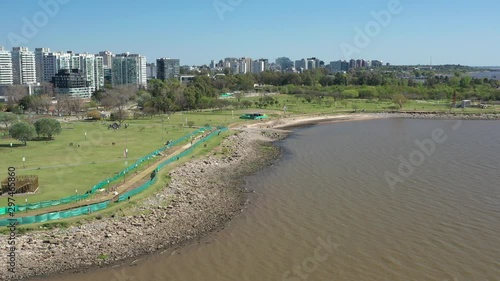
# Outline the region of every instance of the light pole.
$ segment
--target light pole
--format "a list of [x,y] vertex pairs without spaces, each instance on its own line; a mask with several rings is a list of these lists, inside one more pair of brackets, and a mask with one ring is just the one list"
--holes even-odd
[[78,190],[75,190],[75,196],[76,194],[75,201],[77,204],[78,200]]
[[23,168],[26,168],[25,162],[26,160],[24,152],[24,146],[22,146],[22,156]]
[[25,203],[26,212],[27,214],[28,208],[28,200],[26,197],[25,201],[26,205]]

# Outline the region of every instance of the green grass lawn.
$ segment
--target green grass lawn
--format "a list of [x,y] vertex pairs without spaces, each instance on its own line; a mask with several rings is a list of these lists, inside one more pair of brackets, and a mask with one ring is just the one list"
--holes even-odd
[[[200,112],[184,114],[180,113],[136,120],[128,120],[124,122],[131,125],[126,129],[110,130],[100,122],[79,121],[64,123],[62,133],[58,135],[51,141],[29,141],[27,146],[22,146],[20,142],[5,137],[0,140],[0,180],[7,178],[7,169],[11,166],[16,167],[16,175],[38,175],[40,187],[36,194],[16,196],[17,204],[24,204],[26,199],[31,203],[48,200],[59,199],[76,193],[81,194],[92,188],[95,184],[104,179],[112,176],[134,162],[139,158],[163,146],[167,140],[174,140],[197,129],[185,127],[186,120],[195,122],[195,126],[203,126],[207,124],[214,126],[222,126],[239,120],[236,110],[233,115],[231,111],[213,113],[209,112]],[[128,158],[124,157],[124,149],[128,148]],[[15,145],[21,145],[9,148],[11,141]],[[0,203],[2,207],[6,205],[6,201]],[[23,155],[26,161],[23,169]],[[68,145],[73,142],[73,146]]]
[[[121,216],[140,215],[141,214],[132,211],[131,207],[135,206],[142,200],[149,197],[157,192],[167,185],[170,181],[169,172],[170,170],[183,164],[189,161],[193,158],[197,158],[209,155],[214,155],[216,149],[225,138],[236,133],[235,131],[226,131],[219,136],[215,136],[206,142],[207,146],[201,146],[194,150],[190,155],[170,164],[160,171],[158,175],[158,181],[148,189],[126,201],[109,205],[109,207],[101,211],[95,212],[89,215],[84,215],[71,218],[26,225],[21,225],[17,228],[20,233],[39,230],[56,228],[59,227],[64,228],[73,225],[80,225],[94,220],[112,216]],[[9,229],[5,228],[0,229],[0,234],[5,234],[9,233]],[[166,207],[170,201],[168,200],[162,204]],[[176,198],[173,194],[170,200]],[[31,215],[28,211],[25,215]],[[220,151],[218,155],[222,155]],[[145,214],[148,212],[144,210]]]
[[[316,103],[314,100],[310,103],[301,98],[297,98],[296,96],[279,94],[281,95],[273,95],[274,98],[278,100],[278,105],[275,105],[266,107],[267,110],[283,111],[283,105],[287,105],[287,113],[296,114],[327,113],[334,113],[351,112],[355,110],[359,111],[364,110],[369,112],[396,111],[395,105],[392,101],[355,99],[341,100],[335,100],[332,98],[324,98],[321,104]],[[448,112],[450,108],[450,100],[429,100],[423,101],[409,100],[403,107],[402,111],[435,111]],[[486,109],[474,108],[468,108],[464,109],[458,108],[453,108],[451,112],[462,113],[500,113],[500,106],[493,106]],[[249,100],[253,102],[258,101],[259,97],[252,97],[241,100]]]

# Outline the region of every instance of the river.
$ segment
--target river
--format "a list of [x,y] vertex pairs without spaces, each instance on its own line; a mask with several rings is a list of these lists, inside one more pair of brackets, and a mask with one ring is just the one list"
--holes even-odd
[[50,277],[50,281],[138,281],[167,280],[186,281],[209,280],[290,280],[389,281],[428,280],[445,281],[500,280],[500,121],[463,121],[387,119],[353,122],[345,122],[299,128],[287,139],[278,143],[284,150],[283,157],[271,167],[245,179],[249,189],[254,190],[247,208],[224,229],[174,252],[168,251],[143,258],[131,265],[99,269],[79,274],[65,274],[58,277]]

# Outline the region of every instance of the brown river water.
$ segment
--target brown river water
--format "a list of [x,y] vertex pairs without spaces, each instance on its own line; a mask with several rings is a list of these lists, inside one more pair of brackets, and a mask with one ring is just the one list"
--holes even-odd
[[250,195],[250,205],[224,229],[174,252],[168,251],[143,258],[133,264],[100,269],[78,274],[66,274],[36,281],[149,281],[248,280],[375,281],[424,280],[451,281],[500,280],[500,121],[462,121],[389,119],[319,125],[297,129],[290,137],[278,144],[283,147],[284,155],[273,166],[245,179],[248,188],[256,192]]

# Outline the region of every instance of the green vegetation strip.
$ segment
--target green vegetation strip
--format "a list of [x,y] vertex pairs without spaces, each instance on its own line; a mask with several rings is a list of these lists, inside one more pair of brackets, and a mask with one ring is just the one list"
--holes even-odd
[[[0,226],[7,226],[16,221],[19,225],[24,224],[41,223],[53,220],[69,218],[89,214],[93,212],[104,210],[110,206],[112,200],[109,200],[104,202],[76,208],[70,210],[45,214],[40,215],[6,219],[0,220]],[[214,136],[228,130],[228,128],[225,127],[219,128],[200,140],[178,155],[174,156],[159,164],[157,168],[153,171],[155,175],[163,168],[169,164],[178,160],[190,154],[194,149]],[[156,183],[157,177],[153,175],[152,178],[142,185],[121,195],[118,200],[118,203],[140,193]]]

